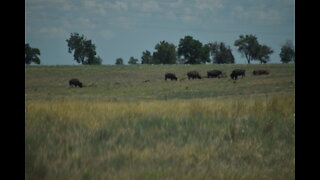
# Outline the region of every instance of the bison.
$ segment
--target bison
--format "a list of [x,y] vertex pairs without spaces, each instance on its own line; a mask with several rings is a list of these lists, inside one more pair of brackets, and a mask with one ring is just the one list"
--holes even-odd
[[256,69],[258,70],[253,70],[253,75],[261,75],[266,74],[267,75],[271,72],[269,70],[265,69]]
[[82,83],[77,79],[74,78],[74,79],[69,80],[69,85],[72,86],[77,87],[78,85],[81,89],[83,87]]
[[197,71],[191,71],[187,73],[188,79],[193,78],[191,79],[199,78],[197,79],[202,79],[200,75]]
[[231,79],[237,80],[237,77],[240,76],[244,77],[245,75],[245,70],[241,69],[234,69],[230,75]]
[[176,78],[175,74],[171,73],[166,73],[165,76],[165,80],[169,79],[173,80],[177,80],[177,76]]
[[215,78],[217,77],[220,78],[220,76],[222,73],[222,71],[218,70],[210,70],[212,71],[208,71],[207,74],[208,78],[212,78],[210,77]]

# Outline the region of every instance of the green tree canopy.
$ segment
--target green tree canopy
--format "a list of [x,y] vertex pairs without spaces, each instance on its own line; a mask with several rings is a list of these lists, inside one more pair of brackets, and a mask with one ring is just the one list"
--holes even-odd
[[101,56],[96,56],[98,57],[94,57],[90,62],[89,60],[88,64],[95,65],[101,65],[103,60],[99,57]]
[[250,64],[251,60],[253,60],[257,58],[258,57],[259,45],[258,41],[256,36],[252,35],[240,35],[239,39],[234,42],[234,45],[237,46],[238,46],[238,50],[241,54],[243,57],[244,55],[247,60],[248,64]]
[[37,64],[40,64],[40,60],[38,56],[39,54],[40,56],[40,50],[37,48],[32,48],[28,43],[26,44],[25,45],[25,64],[29,64],[28,65],[32,63],[33,62]]
[[143,52],[142,55],[141,60],[141,64],[152,64],[153,63],[153,59],[151,54],[150,51],[147,50]]
[[118,65],[123,65],[123,59],[121,58],[117,58],[115,64]]
[[281,51],[279,55],[281,59],[281,62],[285,63],[289,63],[290,61],[294,61],[295,63],[295,52],[294,47],[291,41],[287,41],[281,48]]
[[179,59],[182,55],[184,60],[186,64],[198,64],[203,63],[210,62],[209,53],[210,50],[209,50],[208,46],[203,46],[201,42],[198,40],[194,40],[192,36],[186,36],[180,40],[178,48],[178,53]]
[[91,40],[86,40],[86,39],[82,34],[81,36],[77,33],[71,33],[70,38],[66,40],[68,45],[68,52],[71,53],[74,51],[74,60],[78,62],[78,63],[87,64],[95,64],[100,62],[101,65],[100,59],[102,62],[102,59],[101,58],[97,59],[96,54],[96,47],[92,42]]
[[129,62],[128,60],[128,64],[137,64],[138,60],[138,59],[133,58],[135,57],[130,57]]
[[265,45],[259,45],[259,49],[258,47],[259,50],[257,54],[257,57],[256,58],[260,61],[261,65],[263,62],[264,64],[268,62],[269,61],[271,60],[269,59],[270,57],[269,55],[273,53],[273,51],[269,46]]
[[213,56],[213,63],[220,64],[227,64],[231,63],[231,64],[235,63],[235,60],[231,50],[230,46],[226,46],[223,42],[217,43],[219,42],[215,42],[213,43],[208,43],[207,46],[209,47],[211,55]]
[[177,60],[177,56],[176,47],[174,44],[169,43],[165,41],[161,41],[160,43],[156,44],[155,48],[156,50],[153,54],[153,64],[175,64]]

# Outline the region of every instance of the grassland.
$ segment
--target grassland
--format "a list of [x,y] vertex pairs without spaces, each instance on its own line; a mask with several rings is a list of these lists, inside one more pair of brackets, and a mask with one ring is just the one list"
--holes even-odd
[[[165,65],[153,66],[149,65],[129,66],[54,66],[26,67],[25,94],[26,101],[25,136],[25,167],[26,179],[295,179],[295,144],[294,65],[271,64],[271,65]],[[220,69],[230,74],[233,68],[243,68],[247,70],[246,77],[235,82],[227,78],[221,79],[183,80],[188,70],[197,70],[204,76],[207,70]],[[68,80],[75,77],[90,87],[80,88],[68,88]],[[252,76],[250,72],[257,68],[269,68],[272,74],[265,76]],[[164,81],[164,72],[175,72],[180,81]]]

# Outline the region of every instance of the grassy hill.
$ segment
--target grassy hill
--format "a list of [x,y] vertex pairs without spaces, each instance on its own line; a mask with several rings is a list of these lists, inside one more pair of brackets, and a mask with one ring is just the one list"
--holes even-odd
[[[25,123],[26,134],[25,159],[26,179],[295,179],[295,152],[294,91],[295,85],[293,64],[271,64],[269,65],[153,65],[117,66],[27,66],[25,84],[26,114]],[[189,70],[197,70],[203,77],[210,69],[218,69],[227,73],[228,78],[214,79],[188,80],[186,74]],[[246,77],[234,81],[230,79],[229,75],[234,68],[246,68]],[[67,81],[72,78],[78,78],[88,87],[80,88],[70,88]],[[253,76],[252,70],[260,68],[270,69],[271,75]],[[178,81],[164,81],[165,72],[173,72],[178,76]]]

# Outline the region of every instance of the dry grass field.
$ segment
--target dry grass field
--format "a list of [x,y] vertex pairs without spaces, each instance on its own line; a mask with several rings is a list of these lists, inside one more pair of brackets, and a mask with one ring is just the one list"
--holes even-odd
[[[295,127],[294,64],[271,64],[269,65],[148,65],[126,66],[26,66],[25,107],[25,171],[26,179],[188,179],[295,179]],[[246,77],[234,81],[229,78],[192,80],[186,79],[186,72],[197,69],[203,77],[210,69],[220,69],[229,75],[234,68],[246,69]],[[78,78],[88,87],[80,88],[70,88],[67,81],[72,78]],[[252,70],[260,68],[270,69],[271,75],[252,76]],[[164,72],[174,72],[177,76],[179,81],[164,81]]]

